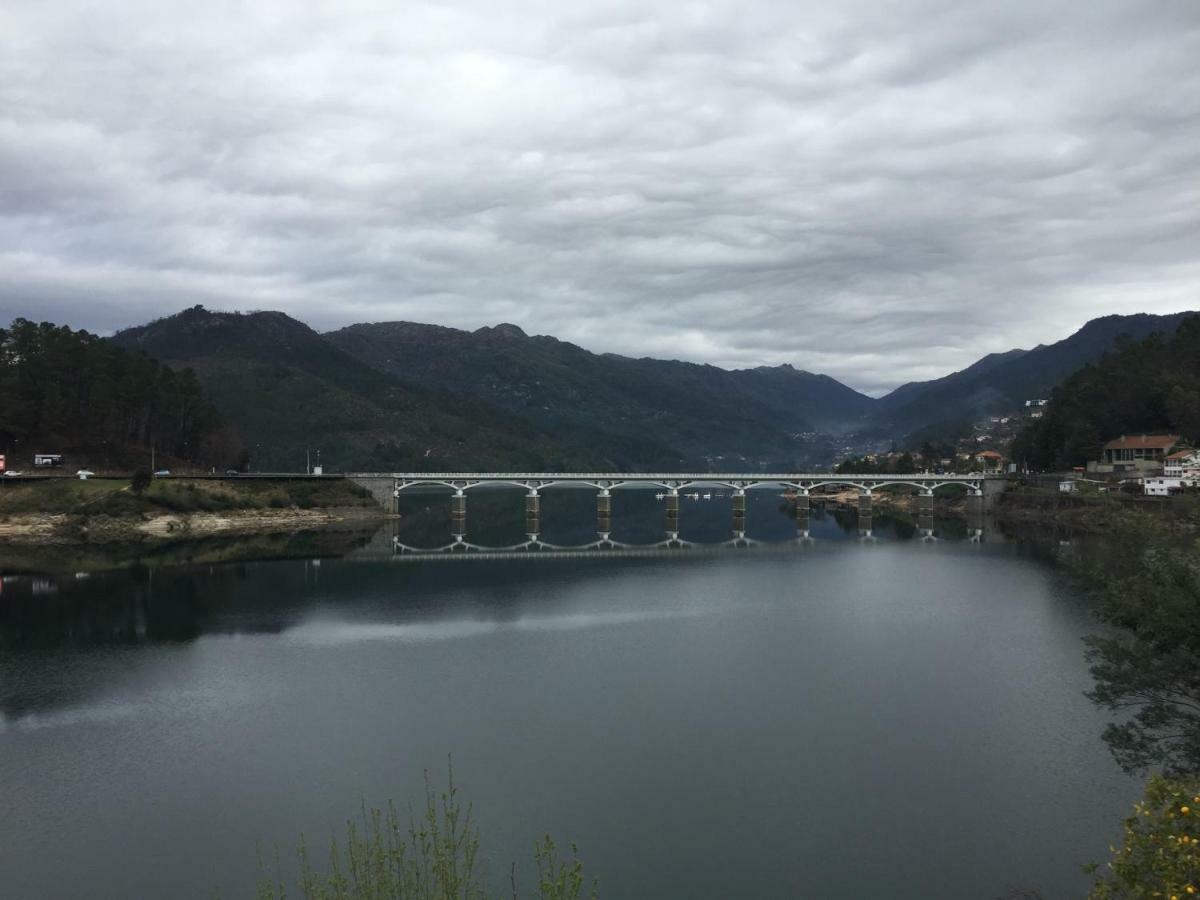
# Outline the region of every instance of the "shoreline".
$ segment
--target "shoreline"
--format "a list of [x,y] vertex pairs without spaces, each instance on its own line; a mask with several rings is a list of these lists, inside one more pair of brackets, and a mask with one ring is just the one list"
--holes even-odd
[[320,530],[359,526],[382,522],[390,516],[381,509],[357,506],[301,509],[235,509],[219,511],[175,512],[116,517],[102,514],[93,516],[63,513],[33,513],[0,516],[0,541],[12,544],[96,544],[142,542],[158,543],[213,537]]
[[1021,526],[1058,526],[1089,534],[1109,534],[1129,525],[1132,520],[1152,519],[1171,531],[1183,534],[1195,533],[1200,526],[1200,504],[1188,501],[1192,498],[1160,498],[1089,496],[1027,491],[1012,491],[1001,494],[989,514],[999,523]]

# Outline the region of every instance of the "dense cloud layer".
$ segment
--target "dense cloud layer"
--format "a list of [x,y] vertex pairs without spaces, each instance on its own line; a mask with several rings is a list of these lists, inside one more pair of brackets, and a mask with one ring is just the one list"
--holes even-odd
[[322,329],[361,320],[414,319],[471,328],[505,320],[597,349],[742,366],[790,362],[875,392],[905,380],[939,376],[986,353],[1063,337],[1089,318],[1106,313],[1200,308],[1200,4],[1193,1],[1067,3],[855,2],[400,3],[44,2],[0,6],[0,311],[107,330],[200,303],[219,309],[280,308]]

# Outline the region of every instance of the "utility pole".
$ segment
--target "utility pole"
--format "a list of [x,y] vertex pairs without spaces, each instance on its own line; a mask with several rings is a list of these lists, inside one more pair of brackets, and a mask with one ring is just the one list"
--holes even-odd
[[311,465],[311,451],[306,448],[306,474],[310,476],[312,472]]

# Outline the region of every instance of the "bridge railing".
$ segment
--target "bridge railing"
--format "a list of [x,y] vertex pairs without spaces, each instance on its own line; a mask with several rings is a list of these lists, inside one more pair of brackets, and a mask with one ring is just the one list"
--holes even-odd
[[869,480],[874,481],[978,481],[982,479],[1004,477],[990,474],[939,474],[929,473],[893,474],[774,473],[693,473],[685,472],[655,473],[539,472],[375,472],[371,473],[347,473],[347,477],[371,478],[391,478],[399,480],[483,480],[608,481],[617,480],[624,481],[651,480],[788,482],[803,481],[824,481],[837,482]]

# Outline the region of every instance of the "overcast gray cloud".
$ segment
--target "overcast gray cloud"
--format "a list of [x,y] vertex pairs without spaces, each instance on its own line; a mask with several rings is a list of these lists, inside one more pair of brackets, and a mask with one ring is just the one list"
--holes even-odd
[[790,2],[466,3],[13,2],[0,6],[0,311],[107,331],[198,303],[221,309],[280,308],[322,329],[358,321],[408,319],[472,328],[505,320],[602,351],[684,358],[731,367],[789,362],[876,393],[906,380],[939,376],[990,352],[1061,338],[1097,314],[1200,309],[1200,4],[1193,0],[1138,2]]

